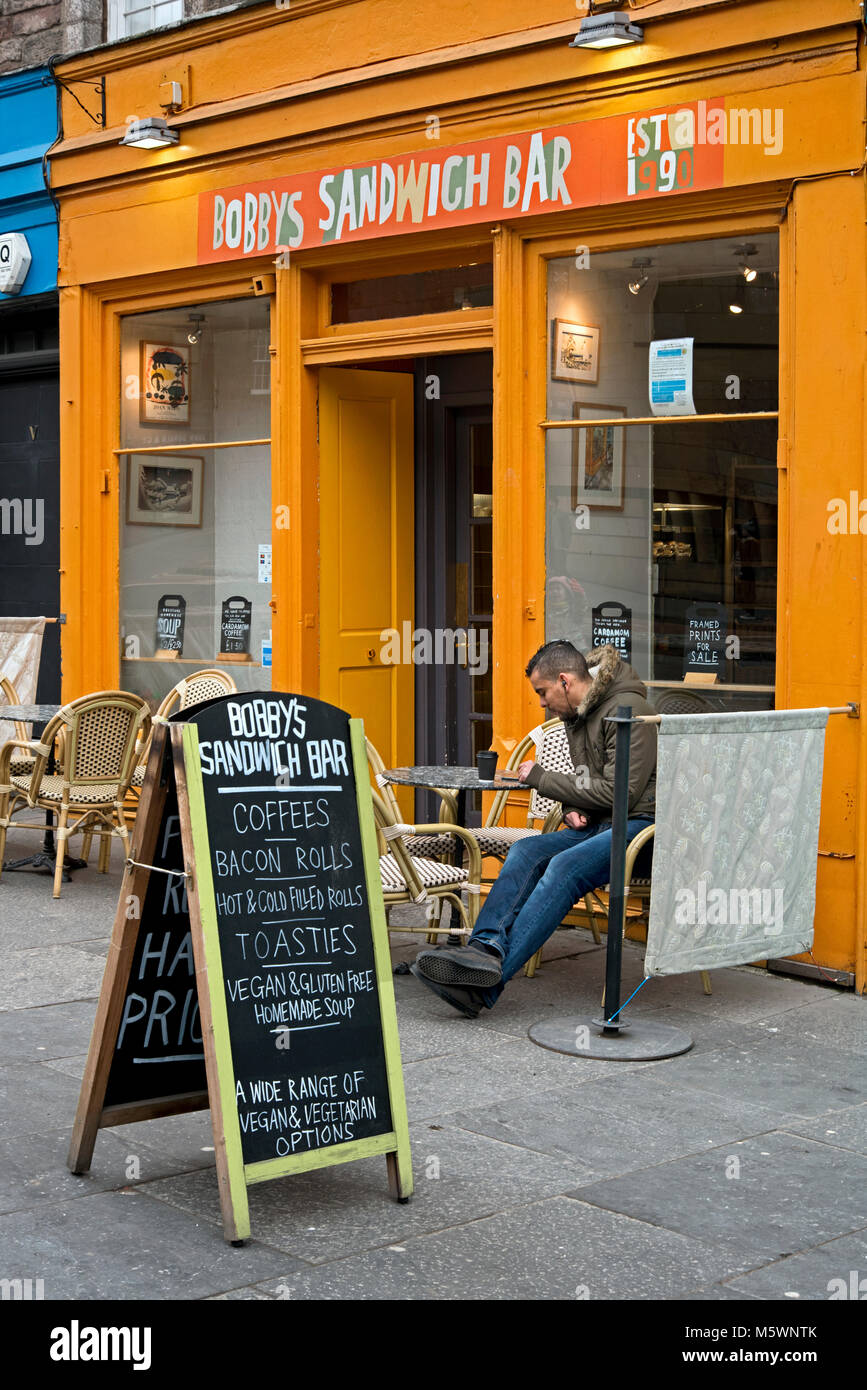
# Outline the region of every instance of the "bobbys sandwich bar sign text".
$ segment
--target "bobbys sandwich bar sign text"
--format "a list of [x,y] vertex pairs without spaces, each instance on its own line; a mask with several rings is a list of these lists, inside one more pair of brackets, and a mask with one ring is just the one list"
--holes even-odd
[[432,141],[428,149],[355,166],[249,182],[199,195],[198,263],[217,262],[282,250],[304,249],[409,232],[540,213],[723,186],[725,103],[721,100],[695,102],[673,109],[583,122],[442,148]]

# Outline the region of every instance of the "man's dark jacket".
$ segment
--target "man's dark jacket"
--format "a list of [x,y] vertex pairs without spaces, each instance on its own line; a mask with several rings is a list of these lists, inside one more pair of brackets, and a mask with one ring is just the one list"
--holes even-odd
[[[537,763],[530,772],[526,782],[545,797],[563,803],[564,811],[575,809],[588,813],[593,820],[610,819],[613,801],[616,725],[602,721],[615,713],[619,705],[629,706],[636,714],[655,714],[646,697],[646,688],[630,665],[623,662],[614,647],[606,645],[587,652],[586,659],[594,682],[572,717],[563,718],[576,775],[543,770]],[[640,723],[632,728],[629,788],[629,809],[632,816],[654,817],[657,745],[657,725]]]

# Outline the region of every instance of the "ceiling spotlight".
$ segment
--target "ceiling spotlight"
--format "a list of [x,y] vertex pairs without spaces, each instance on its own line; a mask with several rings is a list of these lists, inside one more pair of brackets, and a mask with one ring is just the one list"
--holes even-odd
[[633,270],[640,272],[629,281],[628,280],[627,288],[632,295],[637,296],[648,282],[649,277],[647,271],[652,264],[651,258],[635,258],[632,264]]
[[124,135],[119,144],[149,150],[179,144],[179,132],[170,129],[163,118],[153,117],[140,120],[130,121]]
[[205,315],[191,313],[188,317],[191,326],[187,333],[187,342],[191,345],[196,345],[200,342],[204,327],[205,319]]
[[728,306],[730,313],[738,315],[744,312],[744,305],[742,296],[737,291],[732,300]]
[[752,283],[757,277],[758,271],[748,264],[748,258],[757,255],[757,246],[749,244],[736,248],[734,254],[738,258],[739,266],[739,270],[743,277],[745,283]]
[[627,11],[619,10],[601,14],[594,11],[591,0],[591,9],[587,16],[583,19],[578,33],[569,46],[602,49],[629,45],[643,42],[644,32],[641,26],[630,23]]

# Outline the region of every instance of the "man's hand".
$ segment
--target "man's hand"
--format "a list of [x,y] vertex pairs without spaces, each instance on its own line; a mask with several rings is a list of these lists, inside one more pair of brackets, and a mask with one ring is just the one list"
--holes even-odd
[[525,782],[530,771],[536,764],[534,760],[528,760],[519,765],[517,772],[518,777],[521,782]]
[[565,814],[564,818],[564,822],[567,827],[575,829],[579,829],[586,828],[589,823],[589,817],[576,809]]

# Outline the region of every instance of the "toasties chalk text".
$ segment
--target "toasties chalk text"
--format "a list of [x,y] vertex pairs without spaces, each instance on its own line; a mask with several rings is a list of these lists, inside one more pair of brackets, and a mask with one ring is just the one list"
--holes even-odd
[[[489,208],[495,175],[491,151],[444,154],[441,159],[413,157],[323,174],[317,182],[318,203],[307,215],[319,227],[321,243],[337,241],[368,226],[434,223],[443,215]],[[233,197],[217,194],[213,200],[211,251],[226,247],[245,255],[274,246],[292,249],[311,243],[304,212],[304,190],[262,189],[242,191]],[[492,201],[498,209],[521,212],[556,203],[568,206],[573,202],[564,177],[573,155],[570,139],[556,135],[545,142],[542,132],[533,132],[526,148],[509,143],[497,166],[496,193]]]

